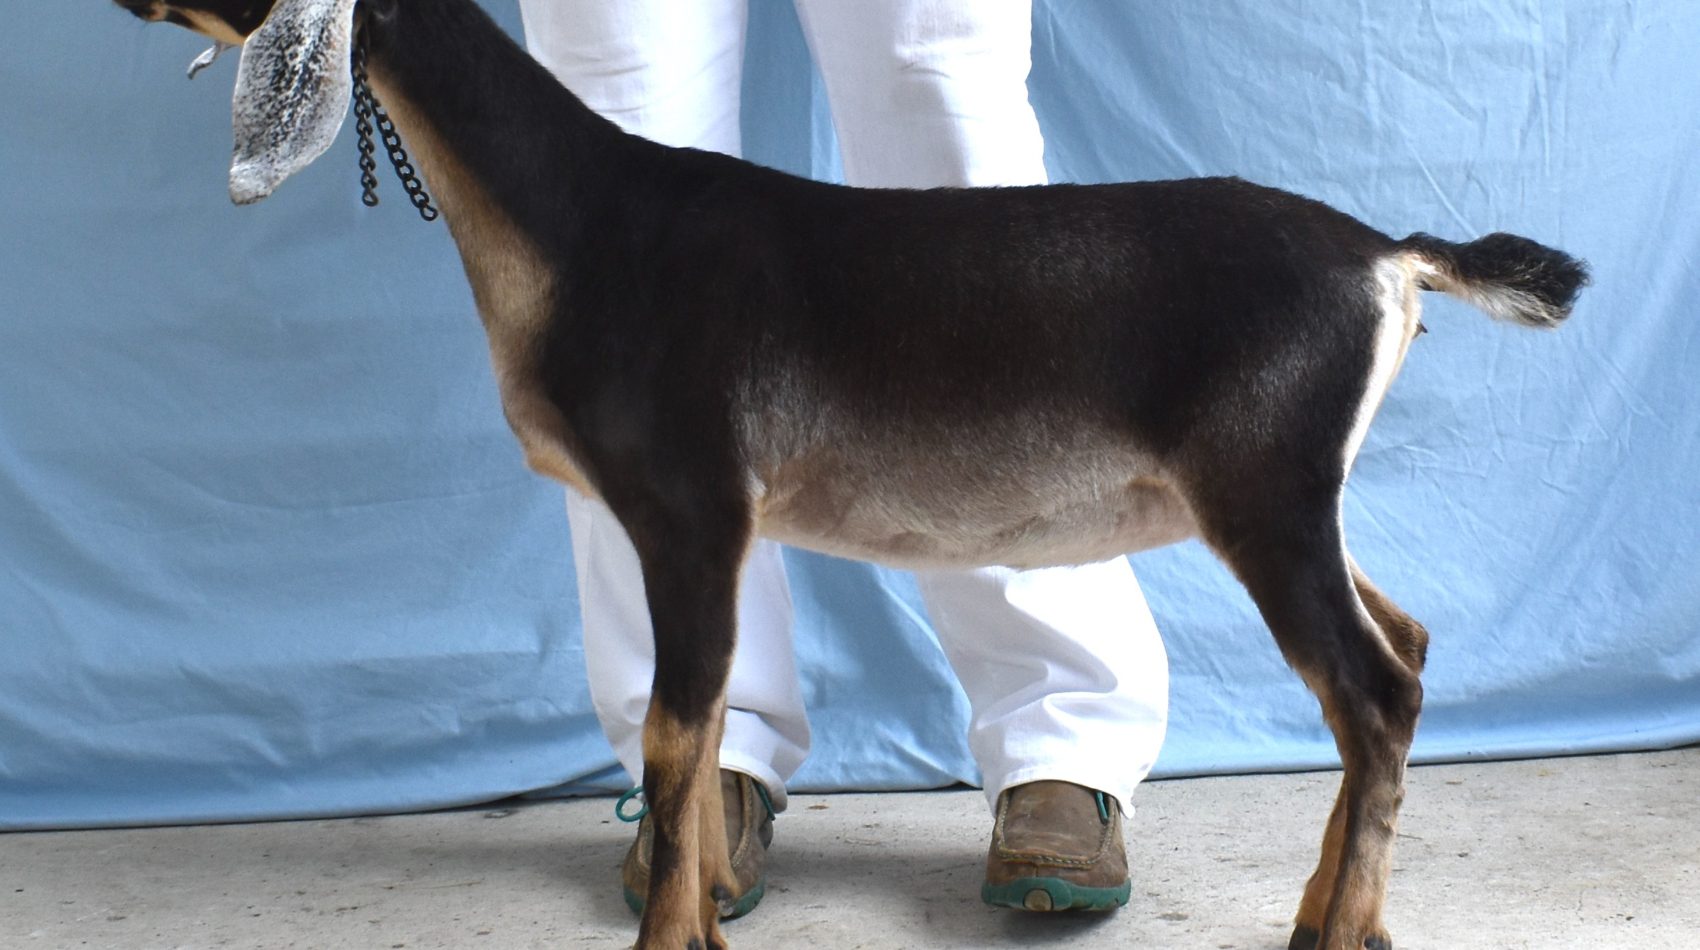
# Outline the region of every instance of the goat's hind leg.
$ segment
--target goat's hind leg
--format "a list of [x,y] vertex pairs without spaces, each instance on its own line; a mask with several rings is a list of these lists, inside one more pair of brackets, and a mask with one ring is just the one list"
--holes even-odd
[[[1296,920],[1295,930],[1289,943],[1289,950],[1313,950],[1317,947],[1335,883],[1344,838],[1347,795],[1343,784],[1329,819],[1318,867],[1308,881]],[[1354,586],[1375,624],[1387,638],[1394,651],[1413,673],[1421,673],[1425,662],[1428,637],[1426,629],[1402,610],[1375,587],[1353,562],[1351,566]]]
[[[1289,943],[1289,950],[1315,950],[1320,939],[1322,928],[1334,890],[1344,837],[1348,800],[1347,789],[1343,783],[1328,823],[1318,867],[1308,881],[1296,920],[1295,930]],[[1428,634],[1424,628],[1377,589],[1356,565],[1349,561],[1354,588],[1376,626],[1387,639],[1394,652],[1412,672],[1420,674],[1425,663]]]
[[741,563],[749,538],[748,521],[739,513],[680,521],[668,518],[643,517],[641,530],[629,531],[640,557],[655,636],[656,668],[653,692],[644,727],[644,787],[654,834],[650,883],[636,950],[726,950],[718,924],[723,905],[732,902],[735,880],[730,863],[718,774],[718,751],[724,723],[725,690],[735,638],[735,601]]
[[1429,635],[1425,627],[1401,609],[1375,587],[1354,561],[1348,559],[1352,573],[1354,587],[1376,625],[1386,638],[1394,651],[1412,672],[1420,675],[1425,667]]
[[[1212,506],[1204,536],[1247,586],[1285,656],[1319,698],[1345,766],[1341,789],[1324,838],[1322,854],[1300,907],[1290,947],[1301,950],[1392,950],[1382,917],[1397,811],[1403,796],[1404,767],[1421,704],[1419,627],[1370,586],[1346,556],[1338,521],[1338,489],[1294,493],[1294,497]],[[1384,634],[1382,626],[1403,619],[1399,635]]]

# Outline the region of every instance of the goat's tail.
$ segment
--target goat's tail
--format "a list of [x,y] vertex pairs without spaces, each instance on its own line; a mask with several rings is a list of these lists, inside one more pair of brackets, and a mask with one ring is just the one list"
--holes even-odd
[[1562,252],[1516,235],[1499,232],[1461,245],[1418,232],[1396,243],[1397,250],[1410,254],[1427,266],[1418,268],[1423,288],[1441,291],[1467,301],[1494,318],[1533,327],[1553,328],[1569,317],[1578,292],[1589,281],[1587,264]]

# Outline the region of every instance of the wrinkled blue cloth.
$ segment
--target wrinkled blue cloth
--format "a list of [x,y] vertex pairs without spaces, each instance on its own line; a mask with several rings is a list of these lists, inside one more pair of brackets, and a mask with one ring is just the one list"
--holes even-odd
[[[589,708],[560,488],[529,473],[503,422],[473,306],[445,228],[421,225],[389,178],[378,211],[360,207],[352,136],[259,207],[236,209],[225,198],[232,57],[185,84],[181,73],[205,42],[177,29],[143,27],[107,3],[55,4],[0,31],[0,827],[37,828],[385,812],[461,804],[552,788],[611,788],[624,783]],[[1038,3],[1032,88],[1056,180],[1097,181],[1230,173],[1322,198],[1397,236],[1420,229],[1459,240],[1503,228],[1589,258],[1596,276],[1571,324],[1550,335],[1505,326],[1439,297],[1360,457],[1343,513],[1355,554],[1370,576],[1434,633],[1417,761],[1661,747],[1700,740],[1700,172],[1700,72],[1693,69],[1700,5],[1677,0],[1077,2]],[[798,789],[931,787],[976,778],[963,738],[967,711],[904,574],[799,553],[792,557],[805,688],[817,737]],[[1173,720],[1159,775],[1302,768],[1337,762],[1315,703],[1284,665],[1245,594],[1195,543],[1134,558],[1173,660]],[[830,121],[787,3],[754,2],[746,120],[751,158],[822,178],[835,174]],[[488,4],[516,32],[511,3]]]

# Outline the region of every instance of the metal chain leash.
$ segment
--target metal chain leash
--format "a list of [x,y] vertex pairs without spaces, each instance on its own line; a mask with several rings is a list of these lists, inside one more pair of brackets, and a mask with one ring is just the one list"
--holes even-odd
[[371,92],[367,72],[367,48],[363,31],[355,40],[353,54],[354,102],[361,174],[362,202],[369,207],[378,205],[375,151],[372,135],[375,127],[384,144],[390,161],[410,200],[424,221],[434,221],[439,215],[408,157],[393,122]]
[[353,75],[355,84],[353,108],[356,119],[357,144],[360,153],[358,163],[361,170],[362,202],[368,207],[376,206],[379,202],[376,192],[379,183],[375,173],[377,166],[373,156],[375,149],[372,139],[373,128],[371,121],[370,91],[367,79],[365,42],[361,39],[356,41],[353,57]]

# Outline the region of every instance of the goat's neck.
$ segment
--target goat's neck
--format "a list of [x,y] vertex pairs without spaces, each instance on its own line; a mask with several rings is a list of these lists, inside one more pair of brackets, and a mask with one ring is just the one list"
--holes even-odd
[[561,281],[560,264],[580,234],[589,204],[612,186],[626,153],[652,146],[623,133],[567,92],[470,0],[402,0],[387,17],[365,23],[372,89],[394,120],[441,211],[458,246],[494,349],[525,346],[548,312]]
[[595,237],[594,207],[642,179],[630,169],[662,148],[628,135],[587,108],[511,40],[470,0],[399,0],[386,18],[367,21],[368,65],[373,91],[395,121],[457,244],[487,335],[505,412],[534,468],[595,495],[579,459],[578,441],[538,377],[539,354],[577,284],[570,264]]

